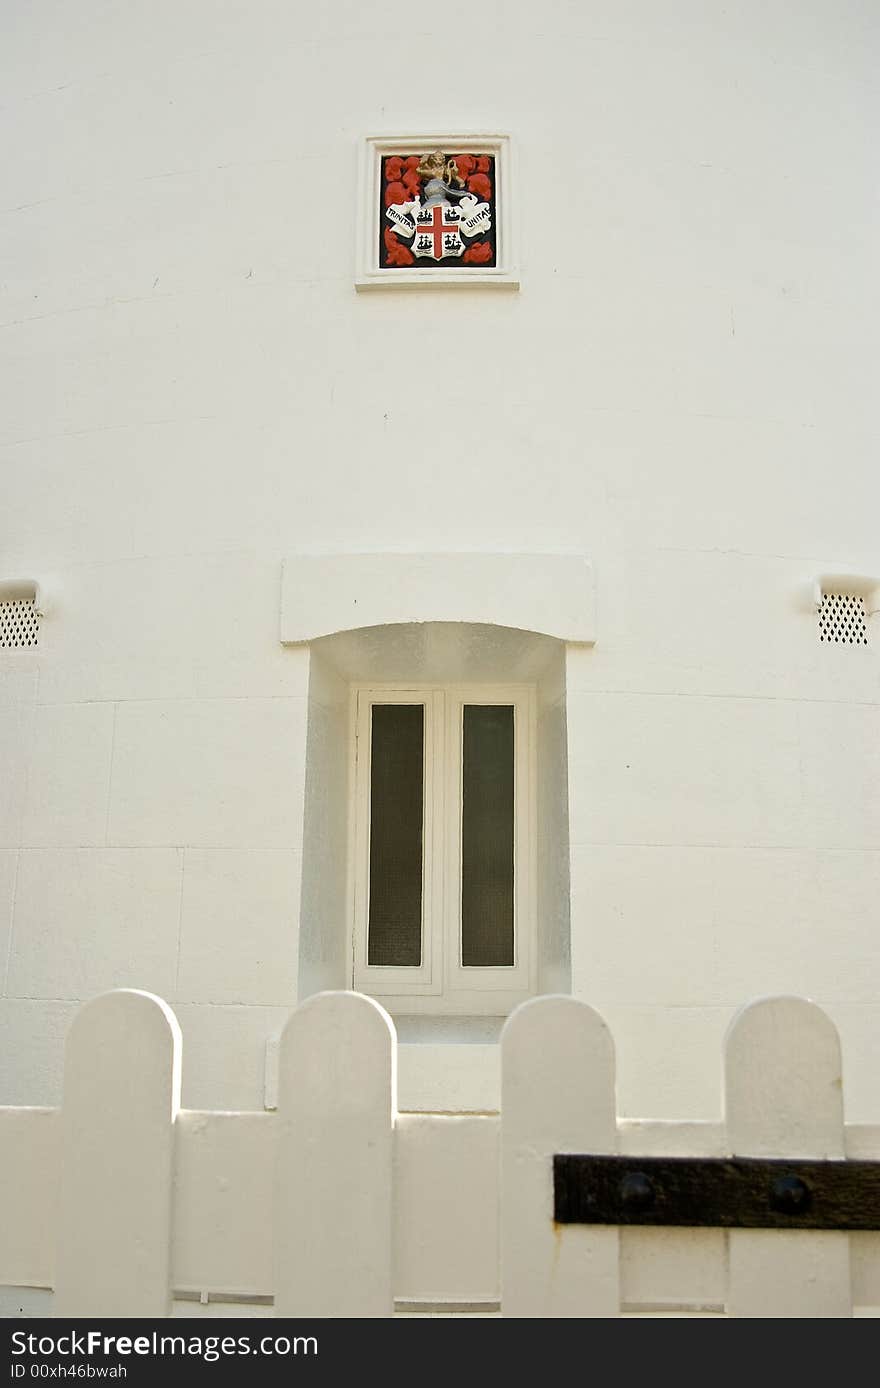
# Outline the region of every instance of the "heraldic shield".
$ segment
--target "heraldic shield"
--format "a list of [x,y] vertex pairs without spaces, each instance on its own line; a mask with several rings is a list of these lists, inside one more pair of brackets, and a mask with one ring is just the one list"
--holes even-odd
[[412,268],[415,274],[424,267],[493,267],[497,262],[495,199],[495,156],[476,154],[451,155],[439,150],[421,155],[386,155],[381,160],[380,194],[382,205],[379,211],[380,233],[379,262],[380,268]]

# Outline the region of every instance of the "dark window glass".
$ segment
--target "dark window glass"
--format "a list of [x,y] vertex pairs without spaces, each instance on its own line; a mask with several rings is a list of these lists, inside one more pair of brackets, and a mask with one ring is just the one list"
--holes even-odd
[[463,712],[461,943],[463,965],[478,967],[510,966],[514,964],[514,710],[513,706],[465,705]]
[[372,708],[370,808],[370,854],[368,958],[369,965],[416,966],[421,965],[423,825],[424,773],[423,769],[424,705],[375,704]]

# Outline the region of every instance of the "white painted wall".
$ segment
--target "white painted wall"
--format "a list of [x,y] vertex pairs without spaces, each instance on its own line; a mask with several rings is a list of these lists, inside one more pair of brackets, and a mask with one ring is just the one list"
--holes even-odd
[[565,690],[565,653],[560,649],[545,667],[537,684],[536,733],[537,845],[538,991],[545,993],[568,993],[571,987],[570,890],[570,857],[568,811],[568,743]]
[[303,842],[303,874],[298,933],[299,963],[299,993],[302,999],[325,989],[343,989],[352,986],[347,913],[348,889],[345,852],[339,848],[347,842],[349,803],[349,761],[350,707],[348,683],[326,658],[311,650],[309,670],[308,735],[306,755],[306,785]]
[[[880,618],[867,648],[821,648],[803,588],[818,572],[880,573],[872,391],[876,333],[876,228],[869,205],[876,138],[876,13],[854,0],[566,4],[445,7],[436,34],[419,40],[442,84],[413,78],[411,38],[396,6],[141,3],[123,8],[9,0],[0,53],[11,130],[4,164],[0,580],[34,574],[52,597],[36,652],[0,652],[0,1102],[57,1103],[63,1036],[77,1000],[116,984],[156,990],[174,1004],[184,1034],[186,1106],[261,1107],[265,1053],[316,958],[298,924],[317,877],[302,859],[315,843],[308,751],[317,706],[307,651],[279,644],[281,560],[300,551],[582,553],[596,566],[597,645],[568,651],[566,668],[573,992],[601,1009],[617,1039],[620,1106],[629,1115],[713,1117],[720,1111],[719,1042],[736,1005],[764,991],[806,992],[823,1005],[842,1033],[848,1120],[879,1121],[873,1046],[880,1015],[876,903],[880,881]],[[510,130],[517,154],[522,290],[506,294],[355,294],[353,258],[357,145],[363,134],[420,127]]]

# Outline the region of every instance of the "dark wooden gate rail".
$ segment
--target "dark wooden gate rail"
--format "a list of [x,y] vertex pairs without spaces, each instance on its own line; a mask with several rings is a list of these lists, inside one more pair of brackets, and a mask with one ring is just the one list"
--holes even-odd
[[558,1224],[751,1228],[868,1231],[880,1229],[880,1161],[728,1158],[654,1158],[559,1154],[553,1157],[554,1219]]

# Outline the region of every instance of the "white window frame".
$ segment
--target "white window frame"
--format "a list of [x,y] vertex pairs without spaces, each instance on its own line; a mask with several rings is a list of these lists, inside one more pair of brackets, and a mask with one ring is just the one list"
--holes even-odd
[[[371,685],[352,687],[353,784],[351,806],[350,862],[352,987],[372,996],[396,1014],[427,1013],[501,1015],[536,991],[536,899],[535,692],[531,685],[443,684]],[[425,708],[422,964],[408,969],[367,963],[369,876],[371,709],[376,703],[423,704]],[[476,704],[513,705],[514,711],[514,964],[501,967],[463,966],[460,959],[461,889],[462,739],[463,707]]]

